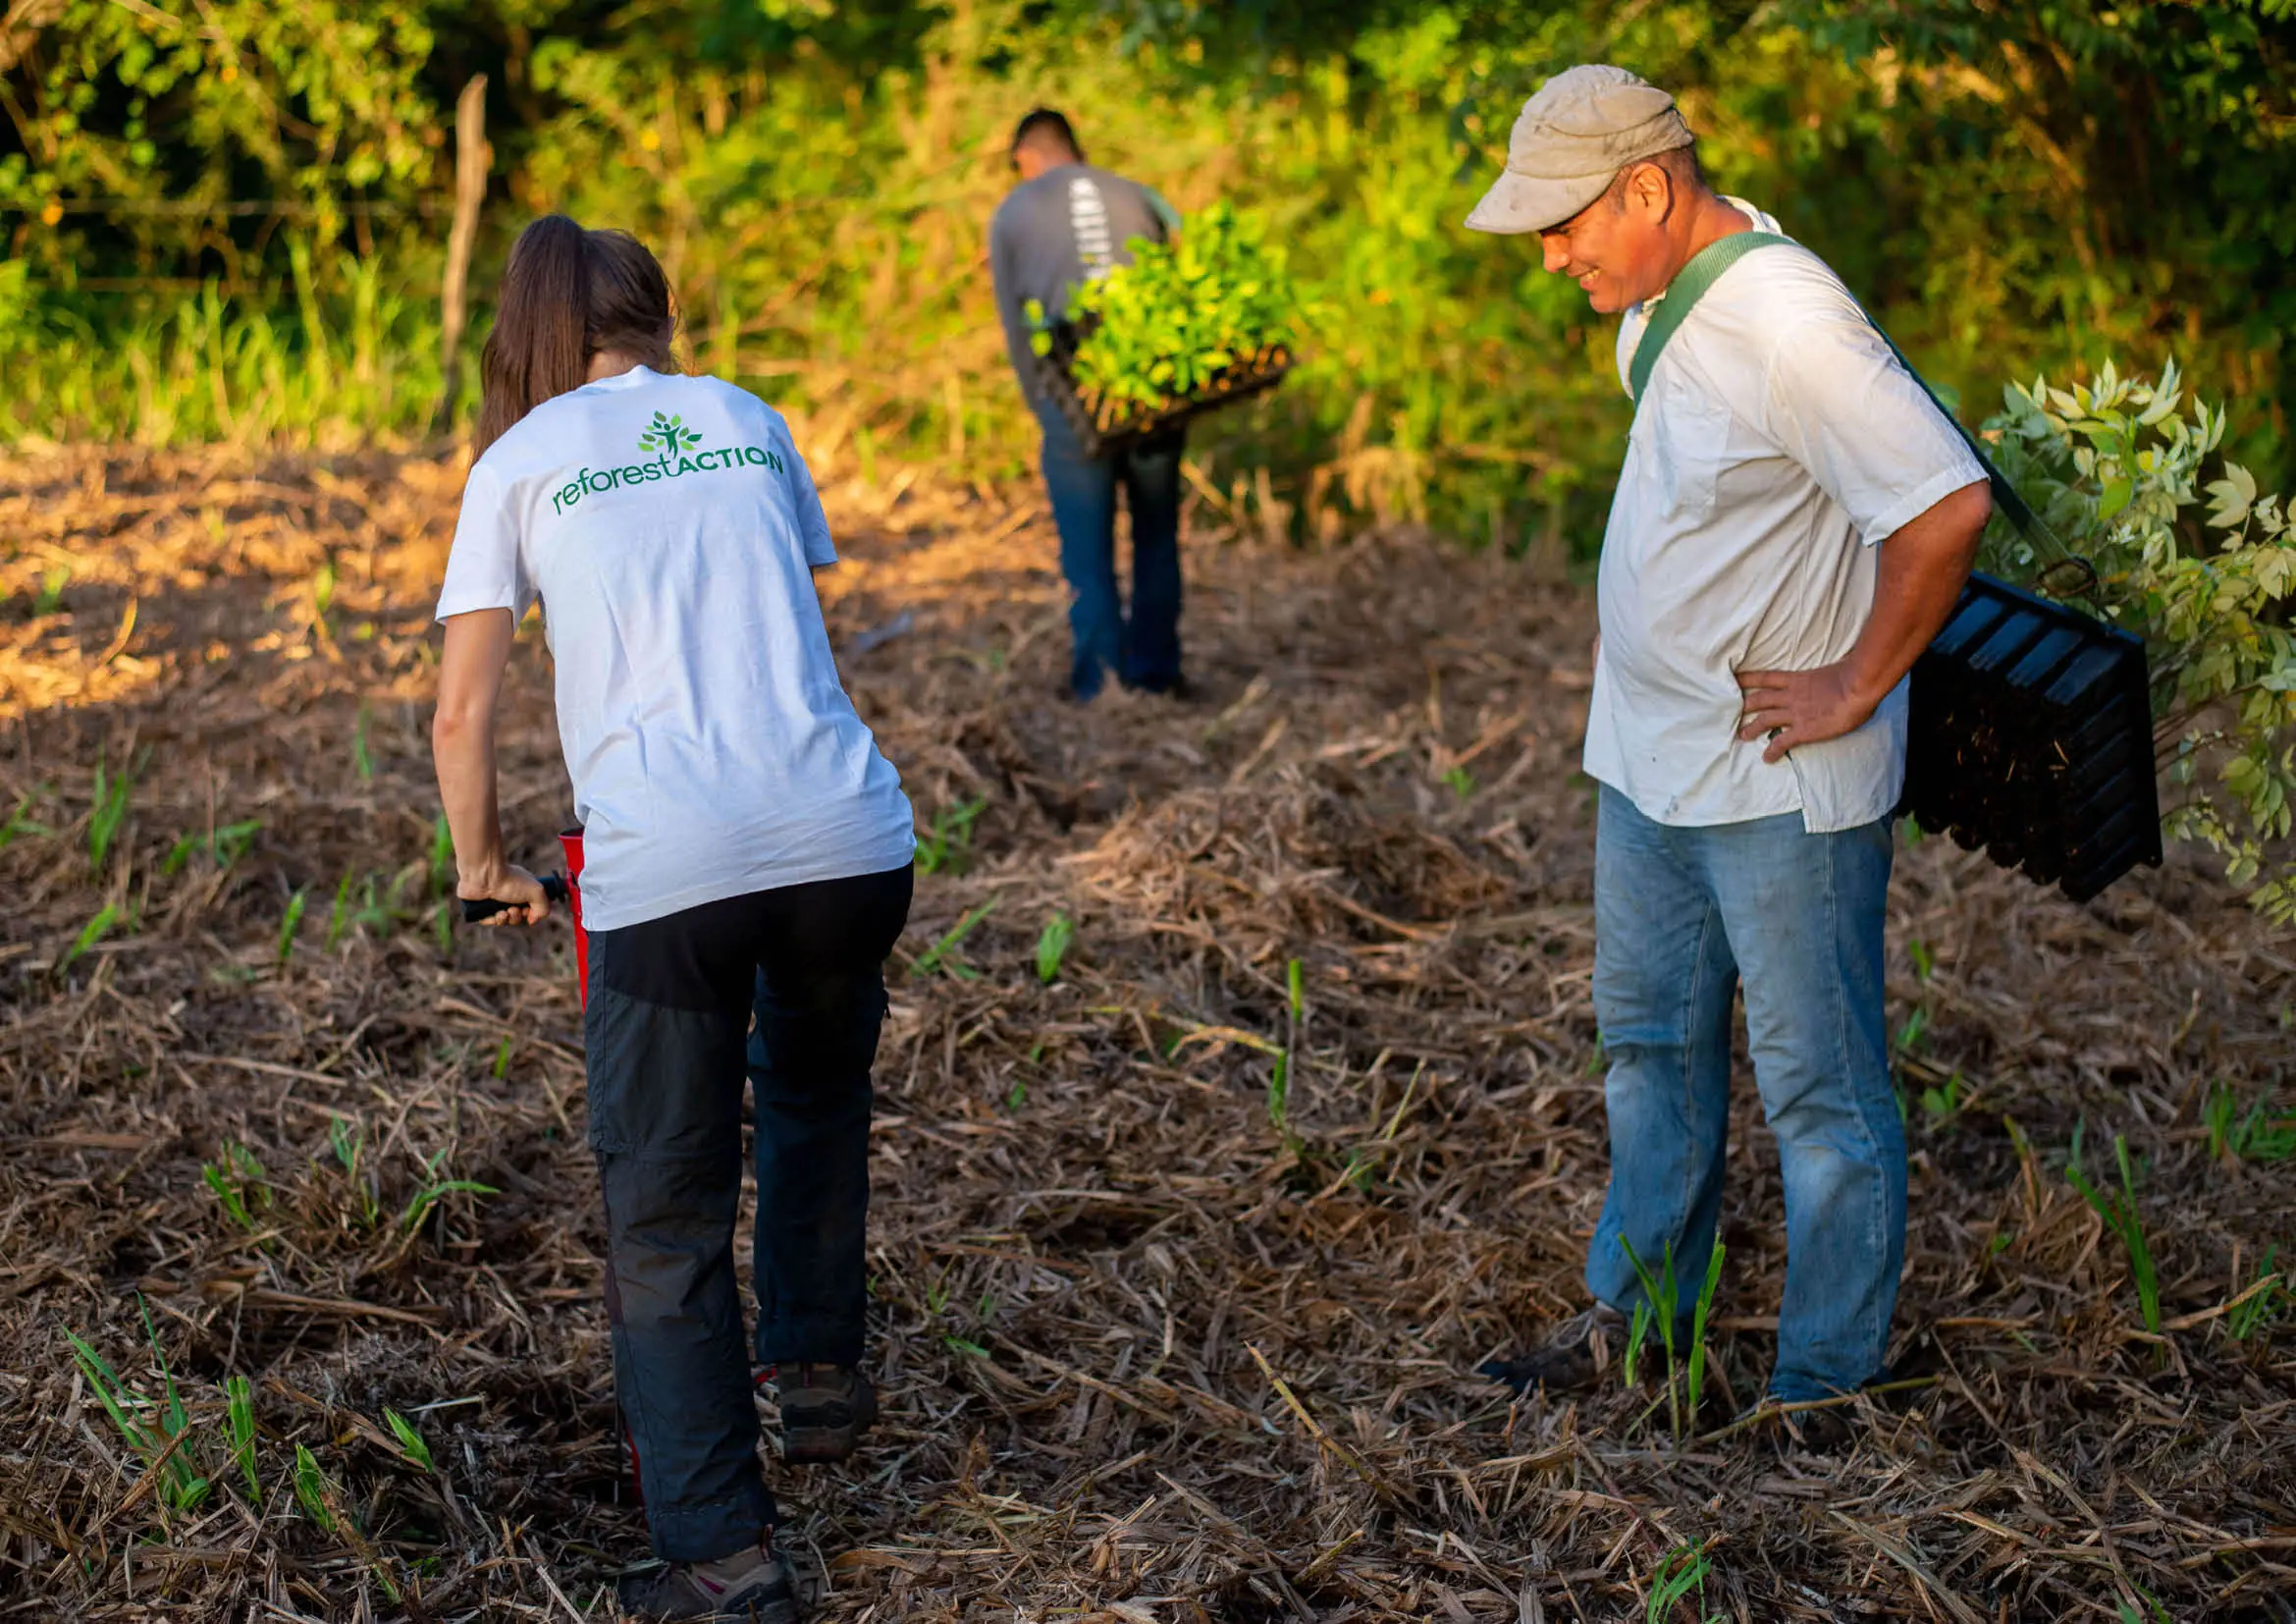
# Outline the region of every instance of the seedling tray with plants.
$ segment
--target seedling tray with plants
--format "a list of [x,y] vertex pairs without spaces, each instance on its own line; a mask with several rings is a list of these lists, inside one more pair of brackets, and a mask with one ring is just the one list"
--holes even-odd
[[1982,573],[1972,575],[1945,628],[1917,662],[1912,673],[1906,785],[1897,811],[2045,884],[2056,884],[2074,901],[2085,901],[2139,864],[2159,865],[2163,852],[2146,657],[2137,636]]
[[1192,219],[1175,244],[1131,242],[1132,263],[1075,289],[1061,318],[1049,320],[1034,300],[1029,307],[1040,385],[1063,415],[1087,456],[1096,456],[1274,387],[1292,367],[1299,303],[1280,249],[1265,244],[1263,227],[1222,203]]

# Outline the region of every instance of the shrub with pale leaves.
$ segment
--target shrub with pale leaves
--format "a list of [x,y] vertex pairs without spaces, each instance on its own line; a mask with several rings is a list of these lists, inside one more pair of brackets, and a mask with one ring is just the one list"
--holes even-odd
[[[2278,494],[2262,494],[2252,472],[2216,456],[2227,413],[2187,395],[2172,361],[2158,380],[2120,377],[2109,363],[2093,381],[2059,390],[2041,379],[2006,389],[2004,410],[1984,425],[1990,452],[2069,554],[2088,561],[2097,574],[2093,608],[2146,641],[2152,674],[2156,759],[2167,782],[2163,830],[2168,839],[2205,842],[2225,857],[2227,878],[2274,920],[2296,923],[2296,855],[2289,846],[2296,778],[2296,529]],[[2065,584],[2051,554],[1996,516],[1980,567],[2046,591]]]

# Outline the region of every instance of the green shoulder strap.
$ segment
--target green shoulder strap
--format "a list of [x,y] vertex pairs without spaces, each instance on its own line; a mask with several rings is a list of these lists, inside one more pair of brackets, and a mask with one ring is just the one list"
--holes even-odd
[[[1755,230],[1724,237],[1694,255],[1676,277],[1648,320],[1630,362],[1629,391],[1638,404],[1661,352],[1696,303],[1725,271],[1748,253],[1771,245],[1791,245],[1790,238]],[[2073,591],[2093,590],[2096,578],[2093,567],[2064,548],[1992,461],[1981,445],[1943,403],[1887,333],[1862,307],[1860,311],[1895,356],[1962,438],[1985,472],[1997,508],[2038,550],[2054,551],[2059,564],[2079,571]]]
[[1986,473],[1995,507],[2039,551],[2044,545],[2057,553],[2057,564],[2075,567],[2087,573],[2087,581],[2071,589],[2085,591],[2095,585],[2094,568],[2085,561],[2069,554],[1987,455],[1983,447],[1940,398],[1886,332],[1868,313],[1866,319],[1900,364],[1931,399],[1947,421],[1953,426]]
[[1675,278],[1647,321],[1630,363],[1629,391],[1638,404],[1652,369],[1672,336],[1715,280],[1747,253],[1766,246],[1791,245],[1790,238],[1755,230],[1723,237],[1691,257]]

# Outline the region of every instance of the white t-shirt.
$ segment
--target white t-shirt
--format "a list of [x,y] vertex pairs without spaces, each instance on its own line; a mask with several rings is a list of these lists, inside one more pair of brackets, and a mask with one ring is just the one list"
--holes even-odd
[[[1809,670],[1846,657],[1870,618],[1877,577],[1876,544],[1954,491],[1986,478],[1981,465],[1826,264],[1800,245],[1773,245],[1750,253],[1721,274],[1671,337],[1638,404],[1603,544],[1597,583],[1601,635],[1583,762],[1588,775],[1627,795],[1648,819],[1674,826],[1721,825],[1798,811],[1811,834],[1851,829],[1887,816],[1898,799],[1904,772],[1907,685],[1901,681],[1861,728],[1765,764],[1762,742],[1740,742],[1739,670]],[[1622,325],[1617,361],[1624,382],[1645,322],[1638,305]],[[1771,217],[1731,198],[1763,231],[1779,230]]]
[[733,894],[895,869],[914,859],[914,819],[898,779],[841,688],[810,570],[836,561],[816,488],[780,414],[744,391],[711,377],[667,376],[640,366],[543,403],[491,446],[470,471],[437,616],[501,608],[519,618],[539,596],[555,669],[559,730],[584,839],[583,907],[588,928],[615,930]]

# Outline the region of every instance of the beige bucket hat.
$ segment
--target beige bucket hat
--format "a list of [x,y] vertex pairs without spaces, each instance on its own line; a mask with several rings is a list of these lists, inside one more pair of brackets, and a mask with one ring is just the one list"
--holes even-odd
[[1602,195],[1622,169],[1634,162],[1691,144],[1694,138],[1671,95],[1624,69],[1606,65],[1579,65],[1552,77],[1527,100],[1513,128],[1505,170],[1465,222],[1469,229],[1496,235],[1542,231],[1565,222]]

